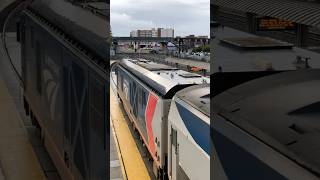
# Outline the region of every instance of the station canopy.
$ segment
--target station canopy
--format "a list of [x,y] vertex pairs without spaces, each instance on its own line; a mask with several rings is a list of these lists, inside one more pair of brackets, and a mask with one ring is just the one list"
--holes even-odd
[[303,24],[315,27],[320,27],[320,3],[312,2],[307,2],[295,0],[269,0],[265,1],[257,0],[214,0],[212,4],[222,7],[238,10],[240,11],[253,13],[261,15],[273,17],[286,20],[292,21],[296,23]]

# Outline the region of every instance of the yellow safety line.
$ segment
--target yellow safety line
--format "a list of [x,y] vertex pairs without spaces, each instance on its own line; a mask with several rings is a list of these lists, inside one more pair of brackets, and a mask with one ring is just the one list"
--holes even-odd
[[127,178],[129,180],[149,180],[151,179],[141,156],[138,149],[127,123],[123,115],[116,97],[112,92],[112,88],[110,88],[110,109],[111,119],[115,132],[123,162],[124,168],[126,172]]

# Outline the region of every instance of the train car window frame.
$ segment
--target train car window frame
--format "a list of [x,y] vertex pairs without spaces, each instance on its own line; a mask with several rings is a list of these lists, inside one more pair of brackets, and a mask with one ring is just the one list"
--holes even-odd
[[136,119],[138,116],[138,109],[137,104],[138,106],[137,99],[137,87],[138,89],[136,81],[134,81],[131,77],[131,81],[129,83],[129,91],[130,99],[129,97],[130,101],[129,99],[132,109],[133,113]]
[[125,96],[126,100],[129,100],[129,83],[125,75],[123,77],[122,86],[123,90],[122,90]]
[[178,145],[177,138],[177,130],[172,127],[171,128],[171,144],[175,147],[175,151],[177,154],[177,143]]
[[146,106],[145,97],[147,93],[146,93],[144,88],[140,85],[139,84],[138,97],[138,119],[140,119],[140,120],[144,125],[145,123],[145,112]]

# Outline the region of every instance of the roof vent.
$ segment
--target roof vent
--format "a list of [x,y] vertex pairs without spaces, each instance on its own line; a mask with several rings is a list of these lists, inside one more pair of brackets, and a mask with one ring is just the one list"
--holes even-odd
[[203,76],[193,73],[182,73],[178,75],[185,78],[196,78],[201,77]]

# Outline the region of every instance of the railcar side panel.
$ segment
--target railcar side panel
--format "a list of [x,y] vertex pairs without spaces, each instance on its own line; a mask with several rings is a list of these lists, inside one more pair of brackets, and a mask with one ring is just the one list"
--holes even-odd
[[170,179],[175,180],[184,179],[210,179],[210,129],[209,125],[204,120],[209,121],[209,117],[203,114],[186,103],[178,98],[174,97],[171,104],[168,119],[168,172]]
[[23,24],[22,35],[22,52],[24,55],[22,61],[23,77],[25,81],[24,96],[31,110],[33,117],[35,117],[41,128],[46,147],[62,178],[67,179],[106,179],[108,173],[107,162],[107,143],[106,130],[108,126],[109,111],[107,109],[109,88],[106,74],[87,65],[87,62],[71,51],[69,48],[58,41],[51,34],[36,23],[27,15],[23,15],[22,20]]

